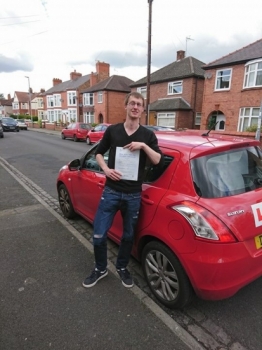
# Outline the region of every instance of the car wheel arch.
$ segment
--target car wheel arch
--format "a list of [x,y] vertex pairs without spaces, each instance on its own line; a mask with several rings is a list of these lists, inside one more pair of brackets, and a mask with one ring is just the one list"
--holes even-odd
[[[145,278],[150,289],[156,299],[169,308],[174,309],[178,308],[182,308],[191,303],[192,300],[195,295],[195,293],[190,280],[180,260],[176,254],[162,241],[151,236],[152,237],[148,236],[143,239],[142,245],[139,248],[139,260],[140,260]],[[164,258],[168,260],[173,269],[172,271],[176,274],[178,282],[177,281],[178,289],[176,297],[172,300],[168,300],[162,297],[155,290],[150,283],[154,284],[153,283],[153,279],[150,281],[150,275],[148,275],[146,266],[146,262],[148,258],[148,254],[153,251],[158,252],[158,254],[163,256]]]

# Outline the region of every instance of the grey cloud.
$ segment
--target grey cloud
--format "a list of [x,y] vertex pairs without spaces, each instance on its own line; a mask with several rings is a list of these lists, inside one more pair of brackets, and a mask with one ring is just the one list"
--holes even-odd
[[[251,34],[246,34],[245,36],[241,35],[236,35],[232,37],[226,42],[221,42],[217,39],[209,36],[203,36],[194,38],[194,40],[188,42],[186,55],[195,57],[197,59],[207,64],[213,61],[231,53],[260,39],[260,37],[255,37]],[[132,48],[132,50],[124,52],[116,50],[109,50],[100,52],[96,52],[87,58],[80,60],[71,61],[70,65],[76,65],[89,64],[93,65],[96,60],[103,61],[109,63],[111,67],[118,69],[130,67],[134,66],[143,67],[147,66],[147,47],[139,46],[137,51]],[[185,44],[177,43],[172,43],[168,45],[158,45],[156,46],[152,45],[151,60],[151,66],[157,69],[159,69],[176,60],[178,50],[186,50]],[[261,31],[261,37],[262,35],[262,29]]]
[[10,73],[21,70],[22,71],[32,71],[33,69],[33,65],[30,61],[30,60],[27,56],[22,54],[19,57],[13,58],[8,57],[0,54],[0,73]]

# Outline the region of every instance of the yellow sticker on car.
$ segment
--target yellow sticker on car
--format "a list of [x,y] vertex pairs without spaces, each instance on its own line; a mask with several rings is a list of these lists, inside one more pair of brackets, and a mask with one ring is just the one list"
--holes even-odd
[[262,234],[255,237],[255,244],[257,249],[261,249],[262,247]]

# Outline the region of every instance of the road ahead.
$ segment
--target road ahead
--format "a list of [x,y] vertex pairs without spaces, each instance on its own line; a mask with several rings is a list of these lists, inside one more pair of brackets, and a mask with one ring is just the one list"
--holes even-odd
[[[216,350],[221,349],[240,350],[244,349],[253,350],[260,350],[262,347],[262,300],[261,296],[262,284],[262,277],[242,290],[232,298],[223,301],[215,302],[209,302],[200,300],[196,298],[191,306],[181,311],[163,309],[167,313],[175,320],[195,338],[200,340],[206,349]],[[76,158],[78,158],[90,147],[83,143],[78,143],[68,140],[63,140],[58,136],[40,133],[35,131],[21,132],[17,133],[6,133],[4,140],[0,140],[0,156],[17,169],[34,183],[46,192],[52,197],[56,199],[57,195],[55,186],[56,178],[58,171],[63,165]],[[138,264],[133,260],[132,265],[133,271],[138,271],[136,281],[143,290],[147,292],[142,278],[139,274],[140,269]],[[82,220],[78,219],[76,224],[80,227],[80,231],[90,230],[90,226]]]

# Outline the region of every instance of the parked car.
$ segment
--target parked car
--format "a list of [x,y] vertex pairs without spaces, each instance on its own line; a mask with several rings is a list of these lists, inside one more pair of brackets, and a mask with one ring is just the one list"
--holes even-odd
[[4,134],[3,129],[1,122],[0,123],[0,138],[4,138]]
[[3,130],[3,131],[7,132],[5,131],[15,131],[19,132],[19,128],[16,121],[13,118],[9,117],[3,117],[0,122],[2,126]]
[[70,138],[68,139],[73,139],[75,142],[80,141],[85,141],[87,136],[88,131],[92,128],[91,124],[87,123],[79,122],[75,122],[68,125],[68,126],[61,131],[61,138],[63,139]]
[[174,131],[174,128],[169,127],[165,126],[160,126],[146,125],[142,125],[148,129],[149,129],[153,131]]
[[100,141],[103,136],[104,133],[107,128],[110,124],[104,123],[102,123],[97,125],[88,132],[86,139],[86,143],[89,145],[91,145],[93,143]]
[[[194,295],[207,300],[219,300],[233,296],[237,291],[262,275],[262,153],[257,140],[232,137],[215,134],[200,133],[204,131],[191,130],[178,132],[156,132],[164,160],[164,167],[148,165],[145,169],[141,207],[132,255],[141,262],[145,277],[152,293],[161,303],[170,308],[180,308],[190,303]],[[65,217],[71,219],[77,213],[92,224],[105,182],[105,176],[95,158],[96,144],[80,158],[74,160],[60,170],[57,180],[57,188],[60,207]],[[119,244],[122,232],[121,214],[118,213],[109,232],[109,237]],[[104,154],[107,161],[108,154]]]
[[17,124],[20,130],[27,130],[28,127],[24,119],[18,119],[17,122]]

